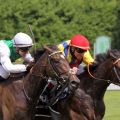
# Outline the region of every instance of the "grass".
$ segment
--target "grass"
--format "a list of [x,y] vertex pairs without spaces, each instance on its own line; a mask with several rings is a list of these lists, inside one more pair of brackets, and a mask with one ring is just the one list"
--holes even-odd
[[103,120],[120,120],[120,91],[107,91],[104,98],[105,103],[106,107],[106,110],[105,115]]

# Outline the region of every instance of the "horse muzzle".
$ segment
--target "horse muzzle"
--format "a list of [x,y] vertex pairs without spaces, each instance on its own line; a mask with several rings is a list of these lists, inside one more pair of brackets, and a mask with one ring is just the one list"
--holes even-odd
[[68,87],[71,92],[74,92],[78,87],[80,83],[80,80],[74,80],[70,81],[70,82]]

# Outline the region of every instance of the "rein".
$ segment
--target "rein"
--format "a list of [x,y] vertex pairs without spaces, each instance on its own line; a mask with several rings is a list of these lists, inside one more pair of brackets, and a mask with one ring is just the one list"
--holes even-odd
[[88,63],[87,68],[88,72],[91,77],[97,80],[103,81],[107,81],[105,82],[110,83],[111,81],[110,80],[106,80],[104,79],[98,78],[92,75],[92,73],[90,71],[89,67],[90,65]]
[[[113,82],[110,81],[112,80],[107,80],[95,77],[95,75],[94,77],[90,71],[89,67],[90,65],[88,63],[87,68],[88,72],[91,77],[97,80],[104,81],[106,81],[108,83],[113,83],[119,86],[120,86],[120,83]],[[114,65],[113,69],[117,78],[119,81],[120,82],[120,78],[117,71],[115,66]],[[117,64],[120,60],[120,58],[116,60],[113,64],[113,65]]]

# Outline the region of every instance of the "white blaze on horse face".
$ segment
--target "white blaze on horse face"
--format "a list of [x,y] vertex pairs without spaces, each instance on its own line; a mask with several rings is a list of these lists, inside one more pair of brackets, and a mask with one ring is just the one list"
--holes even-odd
[[65,56],[64,55],[60,55],[61,57],[61,58],[65,59]]

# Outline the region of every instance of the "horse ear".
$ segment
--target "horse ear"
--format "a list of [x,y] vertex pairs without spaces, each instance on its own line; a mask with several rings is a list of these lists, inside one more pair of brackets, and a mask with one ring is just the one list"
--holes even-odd
[[114,54],[116,50],[109,49],[108,52],[108,54],[112,57],[114,58],[112,59],[116,59],[116,58],[115,54]]
[[52,49],[51,49],[47,46],[45,45],[42,47],[52,53],[53,52]]

